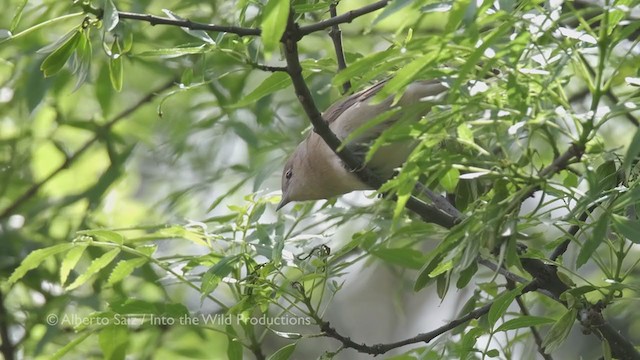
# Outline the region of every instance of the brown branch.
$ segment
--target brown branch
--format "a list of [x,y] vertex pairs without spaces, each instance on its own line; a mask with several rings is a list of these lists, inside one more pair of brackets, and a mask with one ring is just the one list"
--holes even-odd
[[[338,66],[338,72],[342,71],[347,67],[342,43],[342,33],[340,29],[338,24],[334,24],[331,28],[329,35],[332,40],[334,48],[336,54],[336,58]],[[337,17],[337,11],[336,7],[338,2],[331,2],[330,9],[330,14],[332,18]],[[351,88],[351,84],[349,80],[346,80],[342,85],[342,94],[348,93]]]
[[[261,29],[257,28],[248,28],[244,27],[219,25],[196,22],[187,19],[181,20],[147,14],[118,11],[118,15],[120,19],[129,19],[147,22],[152,26],[159,25],[164,25],[175,26],[195,30],[231,33],[241,37],[246,36],[261,36]],[[300,32],[303,36],[335,26],[344,23],[349,23],[359,17],[383,8],[388,5],[389,0],[384,0],[365,6],[361,8],[349,11],[344,14],[330,18],[330,19],[306,26],[300,27]],[[86,13],[93,14],[100,19],[104,14],[103,9],[96,8],[84,2],[78,3]]]
[[216,32],[232,33],[241,37],[246,36],[258,36],[262,33],[260,29],[252,28],[247,28],[235,26],[227,26],[194,22],[190,20],[179,20],[146,14],[142,14],[118,11],[118,16],[122,19],[130,19],[144,21],[148,22],[151,26],[160,25],[167,25],[183,27],[193,30],[202,30]]
[[[529,327],[534,338],[539,354],[546,360],[553,360],[552,356],[544,351],[544,347],[542,346],[543,340],[539,332],[534,325]],[[516,297],[516,302],[520,310],[521,314],[527,316],[531,315],[526,305],[521,297]],[[511,290],[515,288],[515,282],[507,278],[507,288]]]
[[358,9],[349,11],[339,16],[333,17],[327,20],[319,22],[315,24],[304,26],[299,28],[300,35],[304,36],[317,31],[323,30],[342,23],[349,23],[356,18],[381,9],[387,6],[390,0],[382,0],[363,7]]
[[143,105],[151,101],[160,93],[168,89],[174,85],[177,80],[173,79],[149,93],[144,97],[130,107],[124,110],[102,126],[91,139],[86,142],[73,154],[67,157],[63,163],[42,180],[34,184],[11,204],[0,213],[0,221],[11,215],[29,200],[38,193],[42,186],[47,183],[61,172],[69,167],[95,143],[101,138],[105,132],[110,130],[114,125],[134,112]]
[[[203,30],[207,31],[232,33],[242,37],[243,36],[258,36],[262,33],[260,29],[218,25],[195,22],[187,19],[185,20],[180,20],[147,14],[134,13],[121,11],[118,11],[118,17],[121,19],[130,19],[148,22],[151,26],[160,25],[167,25],[180,27],[195,30]],[[96,8],[82,1],[77,4],[82,8],[85,13],[92,14],[101,19],[104,14],[104,10],[100,8]]]
[[[566,252],[571,241],[571,237],[575,236],[580,229],[580,224],[575,224],[570,227],[568,231],[570,238],[564,241],[556,247],[550,256],[550,260],[554,261],[558,259],[562,255]],[[578,222],[585,222],[590,214],[596,209],[599,204],[594,204],[581,214],[578,219]]]

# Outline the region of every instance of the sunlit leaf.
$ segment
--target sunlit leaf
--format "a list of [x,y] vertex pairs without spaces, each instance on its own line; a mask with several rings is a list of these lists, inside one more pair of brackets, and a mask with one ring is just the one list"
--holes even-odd
[[99,334],[99,342],[102,352],[104,360],[124,360],[125,358],[127,345],[129,341],[129,332],[126,326],[122,325],[111,325],[103,328]]
[[120,252],[120,248],[115,248],[105,253],[101,257],[94,259],[87,269],[72,283],[65,289],[68,291],[70,291],[79,287],[88,281],[91,277],[110,264]]
[[72,36],[65,42],[48,56],[43,62],[40,68],[46,77],[52,76],[58,73],[66,63],[74,52],[81,39],[82,33],[80,30],[75,30]]
[[68,276],[70,272],[77,264],[85,250],[88,245],[80,245],[75,247],[68,251],[63,260],[60,269],[60,284],[63,285],[66,283]]
[[281,38],[284,33],[286,27],[290,9],[289,0],[268,0],[268,1],[263,10],[261,25],[262,32],[261,35],[262,41],[267,55],[271,53],[277,49]]
[[29,271],[37,267],[48,258],[54,255],[68,250],[75,245],[72,243],[64,243],[45,248],[36,250],[30,253],[14,271],[8,279],[9,284],[12,284],[19,280]]
[[119,261],[113,270],[110,275],[107,284],[112,285],[121,281],[128,276],[137,268],[145,264],[148,260],[145,258],[134,258],[136,259],[125,260]]

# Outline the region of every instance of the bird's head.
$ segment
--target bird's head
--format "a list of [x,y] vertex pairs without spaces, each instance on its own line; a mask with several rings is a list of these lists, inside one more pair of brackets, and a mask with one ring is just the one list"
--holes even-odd
[[294,201],[307,200],[304,195],[305,193],[305,183],[306,185],[303,160],[304,159],[301,153],[301,146],[298,146],[294,152],[287,161],[282,173],[281,182],[282,197],[280,202],[275,211],[277,211],[290,202]]

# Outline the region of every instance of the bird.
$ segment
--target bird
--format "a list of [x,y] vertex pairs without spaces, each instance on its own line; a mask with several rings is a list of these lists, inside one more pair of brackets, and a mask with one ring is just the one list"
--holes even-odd
[[[428,112],[431,106],[423,100],[430,100],[445,93],[448,88],[444,82],[436,79],[415,81],[409,84],[398,101],[394,102],[395,95],[391,95],[379,102],[371,101],[390,80],[386,79],[336,102],[321,114],[334,134],[343,142],[352,132],[378,116],[398,106],[402,109],[384,121],[368,128],[349,142],[346,147],[358,155],[365,156],[370,145],[387,129],[404,116],[413,117],[417,121]],[[371,190],[370,186],[361,181],[354,173],[335,153],[316,132],[311,131],[307,137],[298,145],[288,159],[282,172],[281,184],[282,196],[276,211],[291,202],[326,199],[358,190]],[[404,163],[416,144],[415,140],[390,143],[378,149],[366,165],[377,175],[384,179],[390,178],[395,170]],[[417,105],[425,105],[417,107],[422,111],[408,111],[402,115],[405,109],[413,108]]]

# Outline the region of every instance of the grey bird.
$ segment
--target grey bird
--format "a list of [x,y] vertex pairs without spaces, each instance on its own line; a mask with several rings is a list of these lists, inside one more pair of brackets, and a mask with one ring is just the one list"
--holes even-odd
[[[354,131],[381,114],[396,107],[401,107],[401,110],[388,119],[367,129],[349,142],[346,147],[360,155],[365,155],[370,145],[383,132],[401,118],[409,116],[417,121],[429,111],[430,105],[424,101],[443,94],[448,88],[439,80],[422,80],[410,83],[396,104],[392,95],[379,102],[371,101],[388,81],[382,81],[335,103],[322,114],[325,121],[329,123],[330,128],[339,139],[344,140]],[[324,199],[358,190],[372,189],[359,179],[326,144],[318,134],[312,131],[296,148],[284,167],[282,175],[282,199],[276,210],[293,201],[317,200]],[[403,164],[415,146],[415,141],[401,141],[388,144],[378,149],[367,164],[369,168],[384,179],[391,177],[395,169]],[[418,107],[420,111],[415,111],[417,105],[424,105]],[[405,112],[405,108],[414,110]]]

